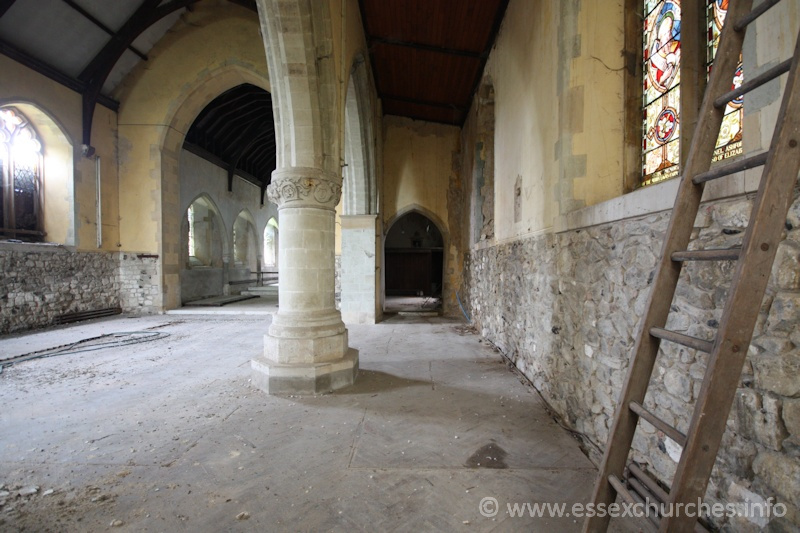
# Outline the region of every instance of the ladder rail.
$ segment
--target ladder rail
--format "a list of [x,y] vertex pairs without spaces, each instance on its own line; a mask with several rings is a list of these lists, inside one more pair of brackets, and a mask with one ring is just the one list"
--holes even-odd
[[[692,177],[709,170],[724,112],[713,105],[714,95],[721,94],[729,90],[734,70],[738,62],[738,52],[741,48],[745,32],[735,32],[732,24],[726,24],[722,30],[715,65],[704,96],[694,136],[686,162],[648,301],[647,310],[640,323],[634,354],[619,400],[593,496],[594,503],[609,506],[616,497],[616,491],[608,481],[610,475],[622,476],[638,422],[638,416],[629,409],[631,402],[643,404],[661,341],[649,334],[652,327],[663,327],[666,323],[675,289],[681,272],[682,264],[671,259],[673,253],[687,249],[704,188],[702,184],[693,184]],[[610,517],[594,515],[584,522],[584,533],[606,531]],[[753,0],[742,0],[730,4],[727,16],[737,21],[750,11]],[[724,51],[737,49],[736,55]]]
[[[673,483],[669,499],[674,502],[693,501],[703,498],[728,418],[720,416],[721,412],[727,413],[733,401],[760,308],[760,304],[771,274],[771,269],[780,241],[786,214],[791,204],[794,189],[800,169],[800,89],[797,85],[800,60],[800,33],[798,35],[791,67],[762,179],[754,202],[749,225],[744,235],[742,256],[735,270],[730,293],[725,305],[715,345],[708,361],[706,371],[690,425],[691,429]],[[671,517],[661,523],[661,531],[687,529],[693,521],[686,517]]]

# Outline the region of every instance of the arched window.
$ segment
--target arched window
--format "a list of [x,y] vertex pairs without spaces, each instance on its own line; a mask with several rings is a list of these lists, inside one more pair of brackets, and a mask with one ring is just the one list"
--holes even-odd
[[264,236],[264,267],[278,267],[278,224],[275,218],[270,218],[265,229]]
[[[680,134],[681,120],[680,99],[681,57],[682,53],[681,40],[682,13],[680,0],[644,0],[643,51],[643,137],[642,185],[647,185],[675,177],[680,174]],[[726,109],[714,157],[715,161],[733,157],[741,153],[742,123],[743,118],[742,99],[730,102]],[[727,12],[728,0],[706,0],[706,26],[707,70],[709,74]],[[733,81],[733,87],[737,87],[743,82],[741,56]],[[698,90],[695,86],[686,90]]]
[[188,253],[187,268],[206,267],[220,267],[222,263],[222,225],[216,210],[208,199],[199,196],[187,209],[185,223],[188,231],[184,234],[187,240],[185,249]]
[[0,171],[2,175],[0,182],[0,221],[2,225],[1,232],[3,236],[31,242],[41,242],[44,236],[41,203],[42,186],[43,150],[37,134],[29,120],[14,107],[0,108]]

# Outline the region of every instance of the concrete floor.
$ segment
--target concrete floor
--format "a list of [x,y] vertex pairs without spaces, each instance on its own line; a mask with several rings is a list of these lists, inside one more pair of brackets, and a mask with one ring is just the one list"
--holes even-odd
[[[6,367],[0,376],[0,531],[189,531],[580,531],[581,519],[509,517],[506,502],[581,502],[589,499],[596,472],[572,436],[553,422],[536,393],[507,368],[500,356],[458,321],[441,318],[395,317],[376,326],[350,326],[351,345],[360,349],[361,371],[356,385],[333,394],[316,397],[270,397],[249,386],[250,358],[259,352],[271,315],[254,313],[254,303],[241,302],[252,314],[191,314],[108,319],[0,339],[0,357],[12,357],[117,332],[147,331],[168,334],[151,341],[32,360]],[[500,512],[492,519],[480,515],[479,502],[488,495],[499,500]],[[636,531],[627,524],[619,524],[614,530]],[[118,343],[136,337],[128,335],[110,339]],[[87,349],[85,343],[69,350]]]

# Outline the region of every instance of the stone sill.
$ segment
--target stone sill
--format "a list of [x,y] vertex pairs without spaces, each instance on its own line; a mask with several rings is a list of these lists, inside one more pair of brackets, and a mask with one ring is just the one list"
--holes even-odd
[[[672,209],[680,181],[676,178],[637,190],[619,197],[595,205],[583,208],[557,217],[554,229],[555,233],[560,233],[657,213]],[[703,202],[707,202],[746,194],[757,190],[761,176],[762,166],[707,183],[703,197]]]
[[[562,233],[649,215],[672,209],[679,185],[677,178],[636,190],[621,196],[556,217],[554,227],[548,227],[502,239],[482,240],[472,245],[471,249],[477,251],[550,233]],[[708,183],[704,191],[703,203],[738,196],[757,191],[763,167],[757,167]],[[748,156],[756,154],[749,152]]]
[[61,252],[74,252],[78,250],[73,246],[69,246],[56,243],[30,243],[20,242],[22,243],[2,241],[0,244],[0,252],[4,251],[27,252],[25,253],[38,252],[50,252],[54,253]]

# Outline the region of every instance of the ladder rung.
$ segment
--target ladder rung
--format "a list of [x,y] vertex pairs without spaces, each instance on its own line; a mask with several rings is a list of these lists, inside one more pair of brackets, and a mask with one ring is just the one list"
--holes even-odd
[[[630,473],[633,477],[629,476],[627,480],[635,492],[644,497],[657,504],[663,503],[668,505],[668,495],[653,479],[632,462],[628,467]],[[699,521],[695,524],[694,531],[697,533],[708,533],[709,530]],[[656,517],[648,513],[648,516],[655,524],[660,525],[660,516]]]
[[655,499],[661,502],[668,502],[668,493],[654,480],[637,465],[635,463],[631,463],[628,467],[629,472],[640,482],[645,486]]
[[628,503],[636,503],[629,491],[624,485],[620,479],[615,475],[611,474],[608,478],[609,482],[618,494]]
[[692,180],[694,184],[698,184],[720,178],[734,173],[764,165],[769,155],[768,151],[757,155],[734,161],[734,162],[718,166],[711,170],[697,175]]
[[713,249],[673,252],[670,258],[674,261],[713,261],[736,260],[740,257],[741,247],[726,249]]
[[[612,474],[608,476],[608,481],[620,497],[628,504],[634,504],[638,503],[629,490],[624,485],[616,475]],[[641,521],[641,524],[648,524],[650,531],[657,531],[654,525],[649,521]]]
[[654,496],[640,483],[634,478],[628,477],[627,481],[632,490],[631,493],[636,500],[643,505],[644,511],[646,518],[650,520],[657,529],[660,524],[660,517],[653,505],[658,505],[658,502]]
[[[645,518],[651,522],[654,529],[658,529],[660,525],[660,520],[659,516],[652,507],[650,508],[646,507],[650,504],[651,506],[654,500],[644,488],[634,480],[628,478],[627,481],[631,488],[631,496],[640,504],[643,510]],[[643,488],[643,492],[639,492],[639,488]]]
[[772,68],[744,83],[738,88],[732,90],[722,95],[714,100],[714,106],[718,109],[722,108],[729,102],[772,80],[773,79],[789,71],[793,59],[789,58]]
[[655,327],[650,328],[650,335],[665,340],[683,345],[695,349],[710,353],[713,347],[713,342],[700,339],[661,328]]
[[642,418],[651,424],[681,446],[683,447],[686,442],[686,435],[662,420],[646,409],[640,404],[636,402],[631,402],[629,405],[630,409],[641,418]]
[[749,13],[743,16],[735,22],[734,29],[738,32],[741,30],[759,17],[769,9],[781,1],[782,0],[765,0]]

